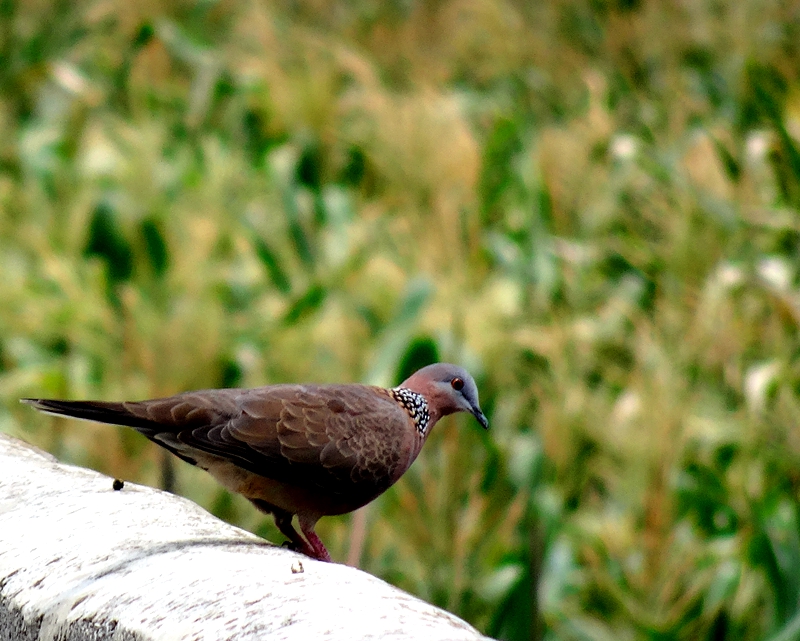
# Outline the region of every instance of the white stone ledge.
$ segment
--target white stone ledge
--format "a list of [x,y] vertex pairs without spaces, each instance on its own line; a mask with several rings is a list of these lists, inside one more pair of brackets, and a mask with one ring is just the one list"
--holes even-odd
[[67,465],[19,440],[0,433],[0,641],[55,641],[300,640],[418,639],[428,641],[485,639],[474,628],[448,613],[403,592],[362,571],[342,565],[322,563],[268,543],[251,534],[220,521],[190,501],[150,488],[127,483],[121,491],[113,491],[111,478],[86,469]]

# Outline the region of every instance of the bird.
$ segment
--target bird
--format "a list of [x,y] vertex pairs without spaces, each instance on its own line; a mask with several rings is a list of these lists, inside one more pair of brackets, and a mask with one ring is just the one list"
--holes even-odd
[[[476,383],[466,370],[450,363],[436,363],[419,369],[394,389],[360,384],[277,384],[248,389],[225,388],[186,392],[165,398],[129,402],[75,401],[25,397],[20,401],[49,414],[131,427],[184,461],[208,471],[224,488],[244,496],[261,512],[272,515],[279,531],[288,538],[288,547],[315,559],[331,562],[331,556],[314,530],[320,517],[348,513],[368,504],[392,486],[410,468],[439,418],[458,412],[469,412],[485,430],[489,422],[480,408]],[[296,515],[301,534],[293,526]]]

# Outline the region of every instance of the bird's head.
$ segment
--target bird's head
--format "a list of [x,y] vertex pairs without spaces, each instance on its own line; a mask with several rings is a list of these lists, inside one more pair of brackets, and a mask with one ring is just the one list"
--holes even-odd
[[443,416],[458,412],[467,412],[472,414],[484,429],[488,429],[488,420],[479,407],[478,391],[474,379],[467,371],[456,365],[445,363],[437,363],[424,367],[416,372],[399,386],[409,389],[422,395],[426,400],[431,417],[434,422]]

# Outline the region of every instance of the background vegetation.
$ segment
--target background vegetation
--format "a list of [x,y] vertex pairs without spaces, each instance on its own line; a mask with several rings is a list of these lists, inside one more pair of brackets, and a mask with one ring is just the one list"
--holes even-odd
[[[467,417],[440,423],[424,453],[403,481],[359,516],[324,520],[318,529],[334,555],[465,617],[486,633],[506,639],[793,639],[800,635],[800,342],[800,3],[783,1],[515,0],[196,1],[0,0],[0,429],[47,448],[61,459],[148,484],[172,483],[157,448],[130,431],[43,417],[16,403],[20,396],[133,399],[217,386],[249,386],[286,381],[357,381],[392,385],[417,366],[436,359],[460,362],[475,373],[493,430],[486,436]],[[280,542],[272,524],[193,468],[177,462],[175,488],[226,519]]]

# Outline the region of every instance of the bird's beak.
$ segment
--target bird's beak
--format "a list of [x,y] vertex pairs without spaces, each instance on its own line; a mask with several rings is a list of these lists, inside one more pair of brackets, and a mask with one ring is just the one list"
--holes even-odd
[[472,407],[471,412],[484,430],[489,428],[488,420],[481,410],[477,407]]

